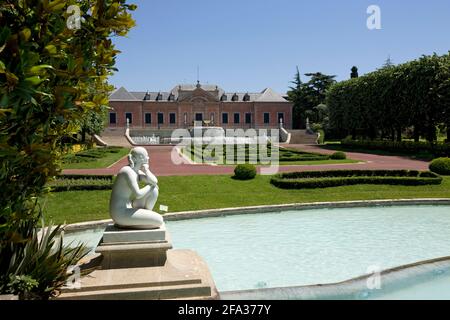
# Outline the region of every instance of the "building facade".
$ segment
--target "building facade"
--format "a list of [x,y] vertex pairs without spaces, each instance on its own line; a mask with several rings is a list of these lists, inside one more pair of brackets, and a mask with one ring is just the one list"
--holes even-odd
[[142,129],[166,129],[189,128],[195,125],[222,127],[226,129],[242,128],[267,129],[278,128],[281,120],[286,129],[292,129],[292,112],[293,104],[287,101],[283,96],[268,88],[259,93],[227,93],[218,86],[208,85],[179,85],[169,92],[130,92],[122,87],[113,92],[110,97],[109,128],[125,128],[128,121],[131,128]]

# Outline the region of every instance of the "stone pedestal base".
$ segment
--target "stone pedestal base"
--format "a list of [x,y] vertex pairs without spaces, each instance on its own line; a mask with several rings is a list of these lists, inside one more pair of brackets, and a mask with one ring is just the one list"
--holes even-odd
[[103,255],[103,261],[101,267],[103,269],[135,268],[161,266],[165,264],[167,257],[167,252],[172,246],[169,235],[164,224],[161,228],[152,230],[132,230],[118,229],[113,225],[109,225],[105,231],[103,237],[95,252]]
[[67,300],[150,300],[173,299],[184,299],[207,300],[218,299],[219,295],[216,288],[207,266],[203,259],[194,252],[189,250],[171,250],[167,252],[167,259],[164,266],[157,267],[135,268],[127,268],[103,270],[97,270],[87,276],[82,278],[81,283],[81,288],[78,290],[64,290],[58,299]]
[[213,280],[206,264],[195,252],[187,250],[170,250],[172,246],[169,235],[164,224],[160,229],[150,230],[129,230],[117,229],[111,224],[106,230],[96,250],[96,254],[100,254],[104,257],[99,268],[81,279],[81,288],[73,290],[63,290],[62,294],[58,299],[79,300],[93,300],[180,299],[218,299],[218,294]]

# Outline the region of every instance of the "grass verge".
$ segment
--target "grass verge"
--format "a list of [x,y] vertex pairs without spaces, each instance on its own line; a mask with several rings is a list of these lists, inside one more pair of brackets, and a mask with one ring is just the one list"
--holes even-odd
[[[160,204],[169,206],[170,212],[174,212],[245,206],[268,205],[297,203],[360,200],[432,198],[448,198],[450,194],[450,177],[445,177],[441,185],[425,186],[360,185],[336,187],[327,189],[287,190],[279,189],[269,183],[272,176],[257,176],[254,180],[246,181],[233,180],[230,176],[219,175],[215,176],[159,177],[160,187],[160,196],[156,206],[157,212]],[[74,223],[109,218],[108,206],[111,190],[104,191],[76,191],[55,193],[42,200],[47,221],[51,220],[56,223]]]

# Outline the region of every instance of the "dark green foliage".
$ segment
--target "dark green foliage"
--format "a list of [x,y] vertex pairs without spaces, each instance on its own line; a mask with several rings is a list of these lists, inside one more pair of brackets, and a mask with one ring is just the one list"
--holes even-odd
[[234,171],[235,174],[233,178],[237,180],[251,180],[255,178],[257,173],[256,167],[254,165],[246,164],[241,164],[237,166],[236,167]]
[[31,299],[46,300],[56,295],[59,288],[64,285],[68,276],[69,267],[76,265],[79,260],[85,256],[88,252],[84,245],[72,247],[63,244],[63,236],[61,226],[54,227],[51,225],[45,227],[43,223],[41,230],[36,229],[34,221],[28,220],[21,223],[18,230],[19,234],[26,235],[26,241],[21,242],[13,241],[10,239],[5,240],[10,250],[15,253],[10,258],[6,256],[1,256],[0,261],[4,263],[4,259],[8,259],[9,263],[5,273],[0,275],[0,291],[6,293],[19,295],[19,299]]
[[308,73],[304,75],[310,78],[309,82],[302,83],[300,72],[297,66],[297,72],[293,82],[292,83],[293,85],[288,93],[289,100],[294,103],[293,112],[293,125],[295,129],[302,129],[306,127],[306,119],[309,118],[312,123],[328,123],[328,109],[325,104],[326,92],[335,82],[335,76],[326,75],[319,72],[315,73]]
[[429,167],[431,171],[441,175],[446,175],[446,176],[450,175],[450,158],[439,158],[432,161]]
[[271,183],[276,187],[284,189],[322,188],[362,184],[403,185],[409,186],[430,185],[438,185],[442,183],[443,178],[430,172],[423,172],[403,170],[390,171],[384,170],[337,170],[339,171],[309,172],[304,172],[288,173],[276,175],[271,179]]
[[350,76],[353,80],[353,78],[357,78],[359,77],[358,68],[355,66],[353,66],[351,70],[351,74]]
[[[92,113],[101,113],[107,108],[109,94],[113,88],[107,83],[108,78],[115,70],[115,60],[118,53],[112,41],[112,36],[124,36],[135,25],[129,11],[136,8],[122,0],[97,1],[79,0],[55,0],[51,1],[23,0],[1,0],[0,5],[0,187],[2,193],[0,200],[0,294],[11,288],[34,291],[32,297],[48,298],[50,289],[60,286],[63,278],[67,278],[67,262],[73,263],[78,255],[59,246],[54,254],[45,243],[38,244],[35,235],[40,213],[36,206],[36,200],[44,194],[49,178],[58,175],[61,154],[64,150],[64,138],[80,130],[79,123]],[[68,29],[67,22],[70,17],[74,19],[66,10],[73,4],[80,8],[82,19],[80,28]],[[35,291],[30,277],[39,283]]]
[[450,54],[439,56],[435,54],[430,56],[424,56],[419,59],[400,65],[389,64],[374,72],[333,85],[328,91],[326,103],[329,109],[330,121],[330,127],[341,136],[351,135],[353,139],[362,138],[401,141],[403,133],[408,129],[415,141],[419,141],[421,136],[432,142],[437,140],[437,125],[450,128]]
[[343,160],[347,159],[346,153],[338,151],[340,152],[336,152],[330,156],[330,159],[337,160]]
[[427,156],[434,155],[439,157],[442,156],[450,156],[450,143],[443,144],[441,143],[433,144],[426,142],[401,141],[361,140],[357,140],[345,139],[341,141],[341,145],[347,148],[356,149],[375,150],[379,150],[388,151],[394,153],[399,153],[419,156],[420,155]]

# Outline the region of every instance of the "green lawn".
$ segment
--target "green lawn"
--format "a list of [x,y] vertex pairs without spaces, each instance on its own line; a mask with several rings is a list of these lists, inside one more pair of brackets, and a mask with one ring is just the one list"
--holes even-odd
[[78,163],[63,163],[62,169],[93,169],[106,168],[112,165],[123,158],[128,155],[130,150],[129,148],[114,147],[110,147],[105,149],[97,149],[100,150],[114,150],[114,152],[101,152],[99,156],[102,156],[99,158],[87,158],[91,161],[82,162]]
[[[232,207],[297,203],[357,200],[394,199],[430,198],[450,198],[450,177],[445,178],[442,185],[434,186],[391,186],[367,185],[349,186],[321,189],[286,190],[278,189],[270,184],[270,176],[259,176],[255,179],[250,181],[239,181],[231,179],[231,176],[191,176],[187,177],[159,177],[160,185],[160,196],[156,209],[159,209],[159,204],[168,205],[171,212]],[[94,220],[109,219],[108,206],[111,190],[105,191],[79,191],[56,193],[49,196],[45,201],[46,219],[58,223],[73,223]]]

